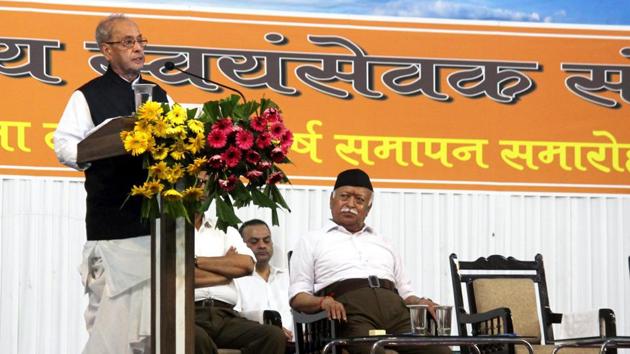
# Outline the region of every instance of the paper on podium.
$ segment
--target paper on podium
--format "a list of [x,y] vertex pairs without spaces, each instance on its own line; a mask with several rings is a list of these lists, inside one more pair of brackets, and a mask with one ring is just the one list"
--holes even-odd
[[114,117],[106,120],[91,130],[85,138],[78,144],[77,153],[77,164],[85,163],[101,159],[123,155],[128,153],[124,149],[120,136],[120,132],[124,130],[132,130],[135,122],[135,117]]

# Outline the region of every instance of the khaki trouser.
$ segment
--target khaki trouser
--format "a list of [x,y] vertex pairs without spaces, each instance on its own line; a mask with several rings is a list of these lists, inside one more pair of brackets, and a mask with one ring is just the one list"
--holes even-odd
[[[362,288],[350,291],[334,299],[344,304],[348,321],[340,324],[338,333],[339,337],[368,336],[370,329],[384,329],[389,334],[410,333],[410,317],[408,309],[399,295],[390,290],[379,288]],[[396,347],[396,351],[400,353],[420,353],[425,354],[450,353],[450,349],[446,346],[426,346],[424,347],[412,347],[406,348]],[[347,348],[351,354],[362,353],[369,353],[369,346],[355,346]]]
[[195,353],[200,354],[217,354],[218,348],[233,349],[240,349],[243,354],[285,354],[286,338],[281,328],[270,325],[262,325],[256,322],[245,319],[232,309],[209,306],[196,306],[196,314],[195,323],[196,327],[195,338]]

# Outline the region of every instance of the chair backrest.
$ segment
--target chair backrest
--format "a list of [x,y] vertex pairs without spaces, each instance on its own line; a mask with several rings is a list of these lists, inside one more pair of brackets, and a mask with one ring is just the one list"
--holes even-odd
[[[499,255],[494,255],[472,261],[459,261],[455,253],[450,255],[450,261],[455,307],[459,331],[461,335],[468,335],[466,324],[459,318],[469,314],[474,314],[486,312],[498,308],[509,308],[512,316],[512,324],[514,333],[520,336],[534,337],[531,343],[541,343],[541,336],[546,342],[553,341],[553,334],[552,323],[557,321],[550,309],[542,255],[536,254],[534,261],[523,261],[510,257],[506,258]],[[464,301],[464,295],[462,287],[466,289],[467,304]]]

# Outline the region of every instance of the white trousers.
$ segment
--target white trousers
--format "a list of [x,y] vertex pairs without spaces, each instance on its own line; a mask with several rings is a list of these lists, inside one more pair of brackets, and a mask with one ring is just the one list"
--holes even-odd
[[89,303],[85,313],[86,326],[89,334],[89,338],[83,351],[84,354],[141,354],[149,351],[150,339],[150,236],[144,236],[131,239],[103,241],[89,241],[84,248],[84,258],[81,270],[85,290],[89,297]]

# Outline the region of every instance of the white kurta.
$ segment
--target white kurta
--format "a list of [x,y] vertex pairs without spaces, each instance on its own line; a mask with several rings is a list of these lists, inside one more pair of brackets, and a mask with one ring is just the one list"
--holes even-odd
[[247,318],[263,324],[263,314],[264,310],[274,310],[280,312],[283,327],[293,332],[293,320],[288,299],[289,277],[287,270],[279,269],[272,266],[268,281],[265,281],[256,271],[250,276],[235,279],[238,290],[241,310],[241,314]]
[[[195,235],[195,256],[215,257],[224,256],[230,247],[235,247],[238,254],[250,256],[255,263],[255,257],[253,252],[249,249],[240,236],[233,228],[229,228],[227,234],[222,231],[217,229],[209,222],[204,222]],[[195,289],[195,301],[210,299],[216,299],[231,304],[236,305],[234,311],[240,311],[238,304],[238,295],[236,286],[233,279],[230,284],[199,288]]]

